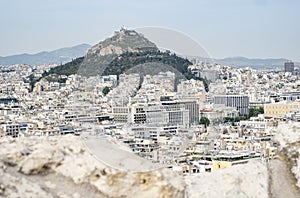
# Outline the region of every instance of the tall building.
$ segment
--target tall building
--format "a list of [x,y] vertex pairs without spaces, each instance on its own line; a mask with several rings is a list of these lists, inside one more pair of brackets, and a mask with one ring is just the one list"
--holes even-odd
[[190,123],[189,114],[189,110],[185,108],[185,105],[183,104],[178,103],[174,101],[163,101],[162,103],[162,107],[168,114],[168,125],[171,126],[181,125],[182,126],[188,126]]
[[114,121],[115,121],[119,123],[127,123],[129,119],[129,108],[126,106],[113,106],[112,109],[112,116],[114,117]]
[[150,124],[158,124],[167,125],[168,123],[169,117],[169,113],[162,108],[161,105],[150,105],[145,109],[146,113],[146,122]]
[[248,115],[249,113],[249,97],[245,95],[215,95],[213,98],[214,105],[215,104],[223,104],[226,106],[230,107],[234,107],[238,110],[240,115]]
[[198,124],[199,122],[199,106],[196,100],[183,100],[177,99],[179,100],[169,101],[161,101],[161,104],[168,109],[172,109],[167,107],[169,107],[178,108],[179,106],[184,109],[188,111],[188,120],[189,124]]
[[290,61],[286,62],[285,61],[284,66],[285,72],[294,72],[294,62]]
[[199,122],[199,106],[196,101],[188,100],[178,100],[176,101],[180,104],[184,104],[185,109],[189,111],[189,123],[192,124],[198,124]]
[[141,124],[146,122],[146,114],[145,110],[144,105],[135,104],[131,106],[129,110],[129,114],[131,118],[130,117],[130,122],[135,123],[139,123]]

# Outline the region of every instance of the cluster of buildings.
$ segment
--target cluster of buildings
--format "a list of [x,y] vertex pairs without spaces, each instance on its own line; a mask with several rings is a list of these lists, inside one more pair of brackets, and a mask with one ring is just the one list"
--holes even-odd
[[[32,80],[41,78],[43,73],[56,65],[45,65],[33,67],[28,65],[16,65],[0,68],[0,136],[11,136],[16,138],[22,136],[43,136],[73,134],[77,135],[88,134],[93,136],[110,137],[124,144],[138,155],[156,163],[160,163],[185,174],[190,174],[213,171],[239,164],[246,163],[250,160],[269,160],[276,156],[277,144],[273,139],[276,129],[281,123],[300,121],[300,84],[299,77],[292,64],[289,62],[285,64],[285,71],[266,71],[247,68],[240,69],[214,64],[203,63],[195,64],[189,68],[195,76],[203,78],[210,82],[208,93],[202,81],[191,79],[179,79],[173,72],[161,72],[156,75],[125,74],[119,75],[85,77],[80,75],[60,76],[56,75],[43,78],[32,86]],[[264,113],[250,116],[252,110],[264,107]],[[207,118],[210,123],[201,123],[201,117]]]

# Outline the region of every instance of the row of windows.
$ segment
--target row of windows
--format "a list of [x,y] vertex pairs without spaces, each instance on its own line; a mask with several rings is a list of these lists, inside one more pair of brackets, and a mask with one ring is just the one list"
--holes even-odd
[[[266,109],[288,109],[292,107],[293,106],[286,106],[278,105],[275,105],[271,106],[266,106]],[[298,108],[298,105],[295,105],[294,108]]]
[[288,111],[266,111],[266,114],[283,114],[290,113]]

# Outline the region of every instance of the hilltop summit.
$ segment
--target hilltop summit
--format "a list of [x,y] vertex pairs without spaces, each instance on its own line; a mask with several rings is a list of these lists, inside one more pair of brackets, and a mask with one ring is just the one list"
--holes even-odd
[[102,74],[112,61],[119,55],[125,53],[132,52],[136,53],[150,51],[158,51],[158,49],[154,43],[150,41],[141,34],[133,30],[128,30],[122,27],[119,31],[115,31],[113,36],[106,39],[93,46],[88,50],[78,71],[79,74],[88,75],[93,75]]
[[[120,74],[126,72],[137,71],[131,68],[138,67],[140,71],[143,66],[143,70],[151,71],[171,71],[176,70],[178,74],[182,74],[189,79],[193,76],[188,71],[188,66],[193,64],[187,60],[177,56],[169,51],[161,52],[155,44],[146,38],[143,34],[139,33],[134,30],[129,30],[122,27],[119,31],[115,31],[113,36],[106,39],[91,47],[87,52],[85,56],[74,60],[64,65],[54,68],[43,75],[46,76],[50,74],[68,75],[77,73],[84,76]],[[145,63],[148,68],[144,68]]]
[[126,52],[138,52],[148,50],[158,50],[158,49],[154,43],[150,41],[141,34],[137,32],[134,30],[128,30],[122,27],[119,31],[115,31],[113,36],[104,40],[97,44],[91,47],[88,51],[85,57],[87,58],[91,58],[95,56],[99,57],[100,56],[104,56],[108,55],[115,54],[119,55]]

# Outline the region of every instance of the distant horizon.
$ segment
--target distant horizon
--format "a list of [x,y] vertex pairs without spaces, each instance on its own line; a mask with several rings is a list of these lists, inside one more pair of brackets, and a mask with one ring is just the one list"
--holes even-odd
[[[30,53],[26,52],[19,53],[15,54],[8,55],[6,56],[0,55],[1,58],[7,57],[19,55],[33,55],[44,52],[50,52],[61,49],[66,48],[70,48],[82,45],[89,45],[91,47],[96,44],[82,43],[80,44],[76,44],[69,46],[63,46],[58,48],[52,49],[48,49],[35,52]],[[292,60],[285,57],[266,57],[262,58],[254,57],[250,57],[235,55],[237,56],[220,57],[211,57],[214,59],[218,59],[218,60],[222,59],[235,58],[239,58],[256,59],[261,59],[259,60],[268,59],[284,59],[295,62],[296,63],[300,63],[300,61]],[[184,54],[179,54],[185,56],[187,56]],[[208,57],[201,57],[204,58],[210,58]],[[200,57],[202,56],[197,56]]]
[[133,0],[129,1],[116,1],[92,0],[88,1],[80,0],[73,1],[69,0],[60,1],[56,0],[47,0],[43,1],[35,0],[22,1],[13,0],[0,2],[2,10],[0,14],[1,29],[0,38],[0,55],[5,56],[23,53],[34,53],[46,50],[52,50],[67,46],[72,46],[78,43],[90,43],[94,44],[104,39],[114,31],[123,26],[132,28],[143,27],[164,27],[182,32],[189,36],[199,43],[214,57],[226,57],[237,56],[262,58],[269,57],[275,58],[282,57],[295,61],[300,62],[300,37],[300,24],[297,20],[300,16],[300,1],[262,0],[193,0],[186,2],[178,0],[150,1]]

